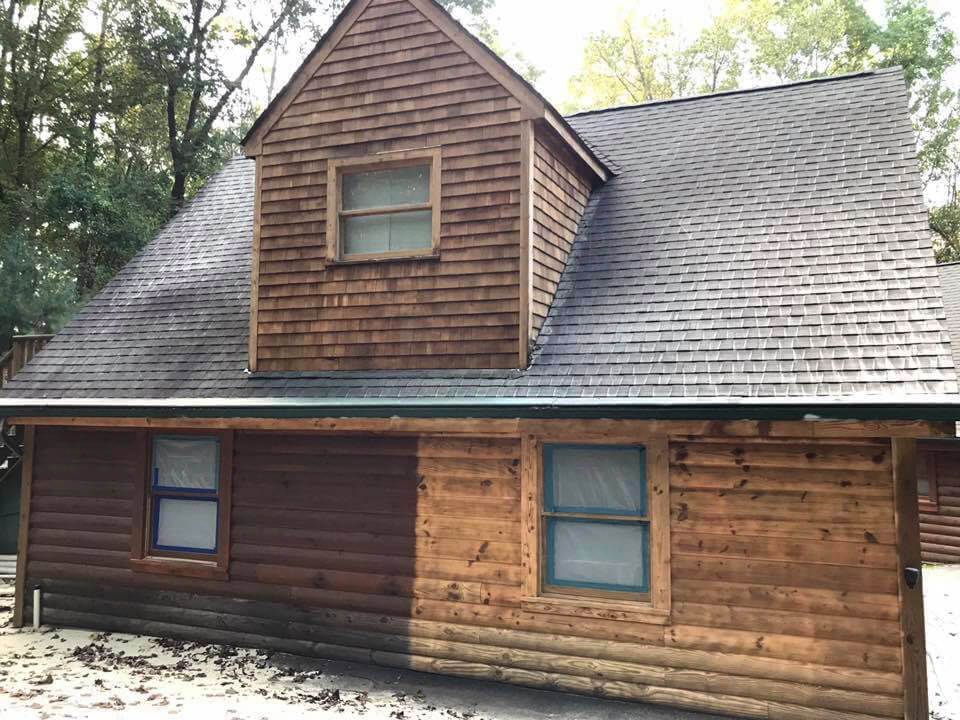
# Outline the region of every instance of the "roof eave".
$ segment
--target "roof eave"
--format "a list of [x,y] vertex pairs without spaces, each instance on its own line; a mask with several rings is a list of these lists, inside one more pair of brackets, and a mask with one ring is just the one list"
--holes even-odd
[[139,399],[0,399],[0,417],[19,418],[131,417],[140,418],[251,418],[274,419],[348,417],[361,418],[471,418],[642,419],[661,420],[684,419],[753,420],[868,420],[957,421],[960,417],[960,395],[828,398],[651,398],[647,399],[589,398],[550,399],[524,398],[440,399],[165,399],[161,400]]

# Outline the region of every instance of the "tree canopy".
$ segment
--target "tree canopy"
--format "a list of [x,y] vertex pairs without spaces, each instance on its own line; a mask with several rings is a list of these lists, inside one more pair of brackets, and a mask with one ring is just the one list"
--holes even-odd
[[[0,310],[0,353],[14,334],[53,330],[130,259],[231,154],[269,96],[277,87],[277,58],[284,52],[299,54],[291,39],[318,38],[347,0],[5,0],[0,0],[0,282],[4,301]],[[695,37],[687,37],[666,18],[629,14],[618,27],[590,38],[579,74],[571,81],[569,106],[581,109],[733,89],[758,79],[791,80],[880,66],[902,65],[909,86],[925,181],[947,198],[932,214],[940,258],[960,259],[960,209],[957,198],[959,100],[947,74],[957,61],[956,38],[922,0],[887,0],[882,19],[870,16],[860,0],[729,0]],[[540,73],[527,57],[502,41],[492,14],[496,0],[440,0],[529,80]]]
[[960,145],[960,108],[957,91],[948,81],[949,73],[958,63],[957,39],[942,16],[936,15],[923,0],[886,0],[882,18],[871,17],[861,0],[727,0],[720,11],[692,38],[683,36],[665,16],[626,15],[617,29],[591,36],[585,49],[581,71],[571,80],[568,110],[590,109],[716,92],[769,82],[786,82],[898,65],[903,69],[918,139],[918,156],[925,185],[940,202],[930,219],[938,235],[938,258],[960,257],[960,213],[956,191]]

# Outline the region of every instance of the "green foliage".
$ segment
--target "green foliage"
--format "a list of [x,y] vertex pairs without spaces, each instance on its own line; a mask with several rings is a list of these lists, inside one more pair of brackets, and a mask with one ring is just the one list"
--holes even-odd
[[934,240],[934,249],[938,263],[955,262],[960,261],[960,203],[955,202],[935,209],[930,212],[930,226],[936,233]]
[[[942,16],[935,15],[924,0],[887,0],[882,21],[875,21],[866,11],[862,0],[727,0],[722,11],[691,41],[682,41],[666,18],[628,15],[617,31],[592,36],[585,49],[581,72],[571,80],[569,109],[589,109],[734,89],[745,83],[770,78],[792,81],[881,67],[902,66],[910,98],[910,108],[919,140],[919,159],[925,182],[953,182],[960,154],[960,111],[956,89],[948,85],[949,72],[957,67],[957,42]],[[750,68],[751,78],[744,78],[744,68]]]
[[4,300],[0,305],[0,347],[9,348],[12,335],[48,332],[58,329],[74,306],[73,272],[69,262],[51,251],[35,238],[22,231],[0,234],[0,295]]

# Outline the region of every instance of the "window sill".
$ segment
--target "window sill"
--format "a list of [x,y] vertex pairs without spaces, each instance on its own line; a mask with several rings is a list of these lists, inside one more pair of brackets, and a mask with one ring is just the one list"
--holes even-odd
[[521,609],[530,612],[609,620],[665,625],[670,622],[670,610],[655,608],[651,605],[643,603],[612,601],[591,598],[547,596],[521,598]]
[[130,562],[132,570],[139,572],[167,575],[189,577],[203,579],[228,580],[228,571],[214,562],[196,560],[150,557],[140,559],[132,558]]
[[348,266],[370,264],[378,264],[396,262],[424,261],[431,262],[435,262],[440,260],[440,256],[437,252],[428,254],[404,255],[364,256],[353,259],[346,259],[328,260],[325,266],[330,267]]

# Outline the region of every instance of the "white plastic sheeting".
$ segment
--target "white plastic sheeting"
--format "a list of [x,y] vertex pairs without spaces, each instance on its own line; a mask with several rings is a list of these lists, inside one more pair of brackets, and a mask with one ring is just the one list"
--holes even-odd
[[608,586],[612,589],[644,589],[648,587],[646,561],[648,554],[648,534],[646,524],[621,524],[552,519],[548,527],[552,534],[551,581],[580,584]]
[[646,485],[644,475],[642,449],[627,447],[559,447],[552,448],[551,477],[553,507],[559,510],[586,510],[604,512],[612,514],[639,514],[645,512]]
[[192,438],[176,437],[157,437],[154,441],[154,464],[157,474],[154,482],[156,486],[169,488],[203,490],[216,490],[218,485],[220,444],[217,439],[205,437]]
[[181,548],[187,550],[214,551],[216,547],[218,502],[214,501],[171,498],[158,498],[157,534],[156,545],[169,548]]

